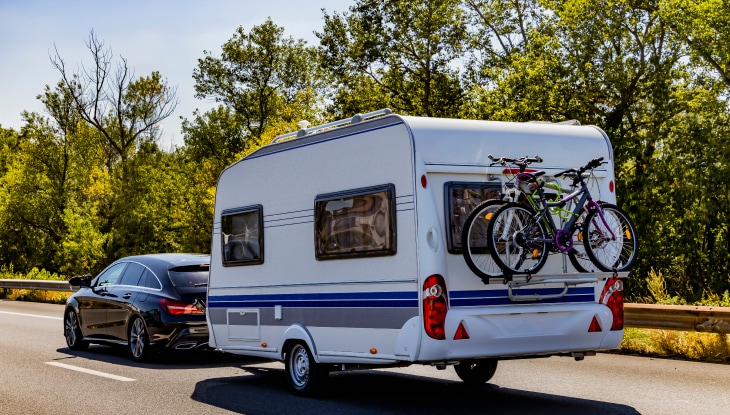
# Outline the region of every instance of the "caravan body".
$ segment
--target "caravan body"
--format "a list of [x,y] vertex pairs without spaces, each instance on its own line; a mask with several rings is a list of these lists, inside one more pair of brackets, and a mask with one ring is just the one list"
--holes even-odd
[[[537,167],[551,175],[599,156],[609,162],[597,171],[591,192],[598,198],[615,204],[612,148],[604,132],[597,127],[538,123],[514,123],[400,116],[385,110],[337,123],[300,131],[262,148],[227,168],[221,175],[217,188],[207,309],[211,345],[226,352],[282,360],[303,349],[305,364],[328,370],[366,365],[381,366],[420,363],[443,367],[462,362],[494,362],[498,359],[556,355],[581,356],[618,347],[623,337],[621,283],[610,273],[576,273],[563,254],[551,255],[545,267],[536,275],[484,281],[471,273],[460,252],[460,228],[469,210],[481,200],[501,196],[505,179],[503,167],[491,165],[488,155],[513,157],[539,155],[545,161]],[[610,309],[606,304],[607,280],[611,282],[615,296]]]

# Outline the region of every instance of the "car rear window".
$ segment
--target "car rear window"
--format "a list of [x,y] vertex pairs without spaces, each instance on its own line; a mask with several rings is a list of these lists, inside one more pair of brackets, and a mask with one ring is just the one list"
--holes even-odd
[[169,270],[170,280],[175,287],[190,287],[203,286],[207,285],[209,276],[209,264],[203,264],[201,265],[179,267]]

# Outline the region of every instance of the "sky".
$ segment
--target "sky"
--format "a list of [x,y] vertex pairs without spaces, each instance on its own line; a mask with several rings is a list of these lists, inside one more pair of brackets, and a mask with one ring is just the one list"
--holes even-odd
[[355,0],[123,0],[0,0],[0,127],[18,129],[23,125],[22,111],[34,112],[47,116],[37,96],[43,92],[46,85],[54,87],[62,77],[49,60],[56,49],[68,68],[75,72],[82,64],[88,67],[94,63],[86,44],[92,29],[98,39],[112,49],[114,65],[123,56],[137,79],[157,70],[170,86],[177,87],[177,97],[180,102],[174,114],[164,121],[160,145],[166,149],[183,144],[180,128],[182,117],[192,120],[194,109],[206,111],[214,106],[212,102],[195,98],[193,72],[205,49],[219,57],[222,44],[230,39],[240,25],[247,32],[271,18],[274,24],[284,28],[284,36],[307,41],[311,46],[318,43],[313,31],[321,31],[323,25],[322,8],[330,14],[345,12]]

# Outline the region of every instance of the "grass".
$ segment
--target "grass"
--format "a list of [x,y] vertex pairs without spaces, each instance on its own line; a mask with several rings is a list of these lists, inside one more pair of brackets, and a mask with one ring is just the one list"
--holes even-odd
[[648,329],[626,328],[623,341],[619,349],[619,353],[668,358],[679,358],[698,361],[721,363],[730,363],[730,335],[721,333],[711,333],[676,331]]
[[70,292],[65,292],[41,290],[15,289],[0,289],[0,299],[8,299],[21,301],[38,302],[58,304],[64,304],[66,300],[72,293]]

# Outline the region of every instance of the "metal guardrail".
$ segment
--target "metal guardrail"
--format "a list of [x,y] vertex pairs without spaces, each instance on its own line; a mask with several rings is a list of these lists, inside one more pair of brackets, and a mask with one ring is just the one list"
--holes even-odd
[[[624,321],[626,327],[719,333],[730,333],[730,308],[726,307],[691,306],[680,306],[641,304],[625,303],[624,308]],[[57,291],[75,291],[79,288],[71,286],[67,281],[30,280],[14,279],[0,279],[0,289],[27,289]]]
[[38,280],[12,279],[0,279],[0,289],[4,288],[7,289],[28,289],[37,290],[60,291],[77,291],[79,287],[73,287],[66,281]]
[[636,304],[626,303],[624,307],[624,322],[627,327],[687,331],[722,333],[730,333],[730,308],[726,307],[694,306],[679,306],[644,304]]

